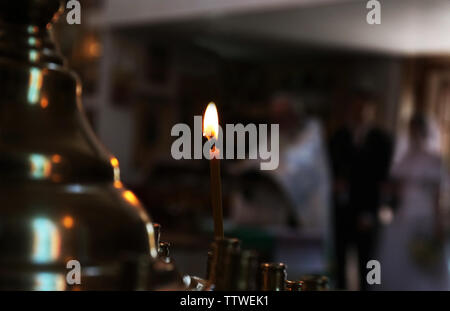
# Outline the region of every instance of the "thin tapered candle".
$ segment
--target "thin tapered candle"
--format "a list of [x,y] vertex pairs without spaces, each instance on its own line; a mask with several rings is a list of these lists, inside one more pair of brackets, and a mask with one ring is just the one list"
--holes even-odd
[[210,153],[211,155],[210,166],[211,188],[211,196],[213,212],[214,226],[214,234],[215,238],[224,238],[223,225],[222,197],[221,188],[220,163],[220,160],[214,155],[219,154],[218,150],[214,146]]
[[[223,224],[222,195],[220,169],[220,151],[214,144],[210,151],[210,167],[211,189],[211,200],[213,212],[214,228],[214,234],[215,238],[224,238]],[[217,108],[214,103],[210,103],[205,112],[203,123],[203,134],[210,140],[211,138],[218,139],[219,129]]]

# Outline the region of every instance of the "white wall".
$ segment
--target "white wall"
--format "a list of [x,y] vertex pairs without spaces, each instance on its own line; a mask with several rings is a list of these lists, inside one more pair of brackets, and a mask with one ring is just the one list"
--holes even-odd
[[236,13],[260,11],[278,9],[286,7],[300,7],[310,5],[316,5],[324,3],[339,3],[349,1],[347,0],[107,0],[105,17],[107,22],[113,25],[148,23],[177,20],[195,17],[202,17]]

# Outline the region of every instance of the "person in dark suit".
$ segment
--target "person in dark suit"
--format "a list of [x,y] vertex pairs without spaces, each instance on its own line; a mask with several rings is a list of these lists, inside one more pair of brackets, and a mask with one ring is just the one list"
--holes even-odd
[[379,226],[378,217],[378,212],[381,202],[382,190],[388,178],[393,148],[392,140],[389,134],[376,125],[375,120],[377,104],[373,97],[366,93],[357,93],[350,106],[347,122],[332,135],[329,145],[330,158],[333,175],[333,213],[335,236],[335,245],[337,281],[337,287],[347,289],[346,278],[347,254],[350,245],[354,245],[358,255],[360,278],[360,290],[367,289],[366,275],[367,271],[366,264],[373,256]]

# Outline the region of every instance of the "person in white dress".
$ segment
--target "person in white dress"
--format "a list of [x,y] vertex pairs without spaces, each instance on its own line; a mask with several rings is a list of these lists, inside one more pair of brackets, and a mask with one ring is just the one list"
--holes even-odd
[[447,262],[444,250],[443,231],[443,219],[439,204],[439,191],[444,170],[441,158],[426,147],[428,132],[427,122],[423,116],[416,115],[412,118],[409,128],[409,147],[400,160],[393,164],[391,173],[398,199],[398,203],[393,221],[382,230],[378,252],[378,257],[381,267],[381,285],[376,285],[374,289],[389,290],[449,290],[449,280]]

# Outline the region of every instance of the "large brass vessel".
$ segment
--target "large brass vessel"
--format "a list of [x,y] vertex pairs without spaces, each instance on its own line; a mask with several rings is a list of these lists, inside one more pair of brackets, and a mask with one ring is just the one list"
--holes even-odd
[[[66,68],[51,36],[51,22],[64,10],[64,4],[58,0],[9,0],[0,2],[0,252],[0,289],[42,290],[93,289],[120,289],[124,284],[124,261],[129,268],[130,259],[147,262],[146,274],[152,275],[157,253],[151,220],[133,193],[123,187],[119,177],[118,160],[106,151],[97,140],[89,126],[83,111],[80,99],[82,89],[77,77]],[[69,260],[76,260],[81,264],[82,284],[70,284],[66,282],[67,264]]]

